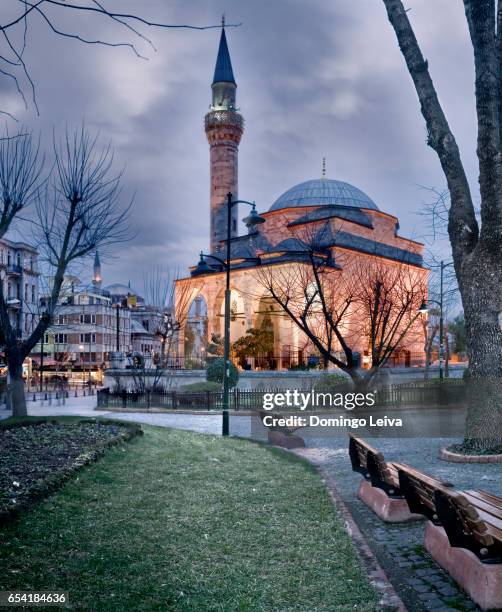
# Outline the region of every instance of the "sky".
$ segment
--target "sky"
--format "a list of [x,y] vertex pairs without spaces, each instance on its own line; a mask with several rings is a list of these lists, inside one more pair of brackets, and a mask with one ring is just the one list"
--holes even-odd
[[[266,211],[279,195],[295,184],[321,176],[322,157],[326,157],[327,177],[351,182],[369,195],[381,210],[399,217],[401,235],[430,242],[430,232],[420,212],[433,197],[426,188],[444,189],[445,181],[435,153],[426,146],[426,132],[416,95],[381,0],[189,0],[109,0],[104,4],[167,24],[217,25],[225,12],[227,24],[243,24],[226,30],[237,85],[237,102],[246,124],[239,152],[239,197],[256,201],[259,211]],[[157,50],[116,24],[96,15],[76,16],[59,10],[52,13],[59,29],[112,42],[132,42],[148,59],[137,58],[130,48],[89,45],[55,35],[36,15],[30,23],[24,59],[35,84],[39,116],[30,99],[29,84],[20,77],[29,102],[26,110],[12,82],[0,74],[0,108],[13,114],[20,123],[42,134],[44,146],[49,146],[52,135],[85,123],[104,143],[113,142],[117,170],[124,168],[122,200],[125,207],[134,197],[130,220],[136,234],[129,244],[119,246],[101,263],[105,284],[129,281],[141,294],[145,273],[154,266],[177,268],[183,274],[209,242],[209,150],[202,123],[211,101],[211,83],[220,34],[219,29],[203,30],[142,28]],[[462,2],[449,0],[407,0],[409,14],[460,149],[477,202],[476,138],[473,59]],[[3,120],[11,131],[16,124],[4,116]],[[443,244],[432,247],[447,258]]]

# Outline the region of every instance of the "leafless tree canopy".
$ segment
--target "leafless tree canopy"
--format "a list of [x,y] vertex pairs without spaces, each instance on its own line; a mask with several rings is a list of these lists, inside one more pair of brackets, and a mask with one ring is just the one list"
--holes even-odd
[[[37,22],[45,25],[49,33],[85,44],[112,47],[124,47],[130,49],[138,58],[147,59],[139,50],[138,43],[143,43],[152,50],[156,50],[154,44],[146,33],[150,29],[180,29],[203,30],[221,27],[220,25],[210,25],[170,24],[150,19],[134,13],[112,10],[110,1],[85,0],[2,0],[2,16],[0,20],[0,75],[12,82],[27,108],[28,102],[25,92],[26,88],[30,91],[31,101],[38,113],[35,81],[24,58],[30,41],[30,28]],[[95,27],[99,23],[94,20],[108,21],[112,23],[120,36],[127,36],[126,40],[101,39],[86,35],[84,24]],[[227,27],[234,27],[241,24],[228,24]],[[72,26],[67,26],[70,18]]]
[[[350,374],[356,384],[369,384],[378,370],[385,365],[395,350],[400,346],[418,314],[418,310],[427,293],[419,270],[405,264],[384,262],[372,257],[354,259],[349,255],[338,255],[335,263],[330,253],[319,247],[323,230],[303,235],[301,239],[297,236],[303,249],[303,262],[294,264],[266,265],[257,268],[256,277],[260,285],[282,310],[300,329],[323,358],[326,364],[330,362]],[[361,338],[365,338],[372,361],[372,369],[364,374],[358,369],[354,353]]]
[[40,187],[40,180],[42,173],[43,162],[39,152],[39,142],[35,142],[31,133],[27,132],[11,135],[7,131],[4,137],[0,139],[0,239],[4,236],[16,216],[34,200]]
[[161,352],[159,366],[164,369],[168,364],[168,360],[176,349],[179,341],[179,334],[183,332],[188,317],[189,309],[194,294],[194,283],[190,280],[186,280],[182,283],[175,282],[180,278],[179,270],[157,267],[145,273],[144,292],[148,304],[155,307],[160,314],[154,333],[158,336],[161,342]]
[[26,339],[21,339],[18,328],[10,321],[7,302],[4,293],[4,282],[0,283],[0,341],[4,346],[14,393],[14,409],[18,404],[18,414],[25,412],[22,372],[22,363],[51,324],[57,307],[65,275],[75,263],[98,250],[105,252],[112,245],[127,240],[131,235],[126,221],[129,208],[120,202],[120,175],[113,171],[113,154],[110,146],[101,149],[86,128],[82,127],[74,132],[67,131],[61,142],[54,139],[53,151],[54,161],[52,173],[43,179],[38,147],[30,135],[24,134],[0,140],[0,179],[3,188],[0,217],[3,221],[2,234],[16,227],[21,211],[34,201],[35,205],[31,221],[38,244],[49,268],[51,279],[49,295],[34,330]]

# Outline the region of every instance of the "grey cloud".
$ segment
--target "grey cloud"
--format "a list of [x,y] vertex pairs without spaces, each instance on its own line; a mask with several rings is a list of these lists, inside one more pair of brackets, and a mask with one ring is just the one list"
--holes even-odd
[[[171,22],[215,23],[226,10],[228,21],[243,22],[243,27],[228,30],[229,45],[238,87],[238,102],[247,124],[240,150],[240,196],[254,200],[263,211],[289,186],[320,175],[322,156],[328,157],[328,176],[352,182],[370,195],[382,209],[400,217],[402,234],[418,238],[426,231],[416,213],[425,197],[419,185],[443,186],[444,180],[434,153],[425,146],[425,131],[415,93],[380,0],[295,0],[215,1],[169,2],[139,0],[133,4],[135,12]],[[19,119],[44,132],[85,121],[92,129],[99,129],[104,140],[114,140],[118,168],[125,165],[124,202],[136,193],[132,219],[138,234],[131,246],[116,251],[114,259],[102,266],[106,282],[131,280],[133,286],[143,287],[142,273],[151,264],[186,266],[196,262],[198,250],[207,247],[209,187],[208,148],[203,129],[203,118],[210,102],[210,86],[219,36],[219,31],[147,31],[159,50],[155,53],[142,46],[151,59],[143,62],[126,50],[91,47],[52,37],[40,23],[33,28],[27,57],[37,88],[41,116],[17,108]],[[445,0],[410,0],[411,16],[451,122],[457,134],[472,184],[476,185],[472,58],[461,4]],[[100,22],[95,33],[102,38],[128,38],[109,23]],[[8,98],[0,79],[0,96]],[[83,23],[88,30],[96,25]]]

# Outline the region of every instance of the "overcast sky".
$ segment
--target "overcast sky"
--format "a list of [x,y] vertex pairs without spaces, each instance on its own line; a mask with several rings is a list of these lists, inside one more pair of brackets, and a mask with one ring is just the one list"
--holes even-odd
[[[239,196],[256,201],[259,210],[267,210],[281,193],[299,182],[321,176],[321,157],[327,157],[327,177],[348,181],[366,192],[382,210],[400,218],[401,234],[420,240],[427,233],[423,219],[417,214],[430,196],[420,186],[444,187],[445,182],[435,153],[426,146],[426,133],[416,96],[381,0],[189,0],[130,0],[108,4],[164,23],[217,24],[225,11],[228,23],[243,22],[241,27],[226,30],[237,85],[238,104],[246,122],[239,155]],[[130,281],[141,293],[143,272],[153,265],[175,265],[183,269],[197,261],[197,254],[209,242],[209,152],[202,121],[210,102],[210,88],[220,34],[219,30],[143,30],[154,42],[158,52],[99,17],[60,20],[61,27],[111,41],[134,41],[149,60],[137,59],[129,49],[97,47],[55,37],[41,21],[32,20],[25,59],[36,85],[40,117],[31,104],[26,111],[10,82],[0,77],[1,108],[12,112],[23,123],[49,134],[85,120],[88,127],[101,133],[103,141],[113,140],[118,168],[125,165],[124,202],[135,192],[132,220],[138,234],[131,244],[116,251],[114,259],[103,263],[104,284]],[[409,13],[461,150],[473,189],[477,187],[475,114],[473,91],[473,62],[462,3],[458,0],[408,0]]]

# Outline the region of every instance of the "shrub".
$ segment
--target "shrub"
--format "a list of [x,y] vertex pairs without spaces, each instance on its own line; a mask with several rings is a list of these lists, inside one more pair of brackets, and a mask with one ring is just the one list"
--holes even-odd
[[467,382],[470,378],[470,373],[469,368],[466,368],[463,373],[462,376],[463,380]]
[[202,382],[197,382],[180,386],[178,390],[181,392],[216,392],[221,391],[222,388],[221,383],[217,382],[207,381]]
[[350,379],[346,376],[338,374],[322,374],[316,382],[314,386],[314,390],[318,392],[339,392],[343,391],[343,388],[350,385]]
[[[206,372],[206,377],[207,381],[221,383],[223,382],[224,374],[224,369],[225,367],[223,358],[219,358],[212,361],[208,365]],[[229,384],[229,388],[235,387],[238,381],[239,377],[239,372],[236,366],[230,361]]]

